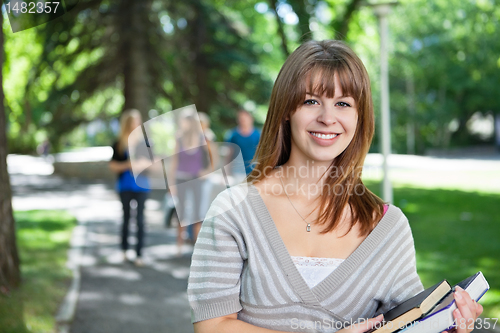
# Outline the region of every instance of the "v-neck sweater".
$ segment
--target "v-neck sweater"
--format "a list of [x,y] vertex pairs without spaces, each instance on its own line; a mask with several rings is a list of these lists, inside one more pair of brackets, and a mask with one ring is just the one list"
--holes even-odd
[[257,188],[250,184],[240,184],[221,192],[213,202],[203,223],[194,248],[188,285],[188,297],[192,312],[192,323],[236,313],[239,319],[259,327],[288,332],[336,332],[345,323],[350,324],[389,310],[424,289],[416,270],[414,243],[408,220],[398,207],[390,204],[386,213],[367,237],[332,273],[312,289],[308,287],[295,265]]

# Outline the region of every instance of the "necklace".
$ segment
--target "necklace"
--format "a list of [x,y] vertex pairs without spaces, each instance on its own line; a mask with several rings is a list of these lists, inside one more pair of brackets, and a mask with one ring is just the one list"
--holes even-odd
[[296,212],[307,225],[306,227],[306,231],[309,232],[311,231],[311,223],[306,221],[298,211],[292,202],[286,191],[281,175],[282,171],[282,169],[281,169],[279,174],[281,183],[285,194],[287,197],[290,203]]

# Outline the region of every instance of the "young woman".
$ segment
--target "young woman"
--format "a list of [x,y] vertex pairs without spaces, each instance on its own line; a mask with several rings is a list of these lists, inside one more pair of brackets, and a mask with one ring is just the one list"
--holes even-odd
[[[209,161],[208,142],[207,144],[202,127],[200,127],[199,120],[189,111],[181,115],[180,124],[180,132],[177,134],[175,152],[170,169],[171,179],[175,179],[177,184],[188,182],[198,178],[203,175],[208,167]],[[204,181],[190,182],[188,186],[182,186],[170,188],[172,195],[177,197],[177,206],[176,206],[180,224],[177,230],[177,254],[181,256],[186,230],[187,228],[190,232],[193,242],[196,240],[201,224],[200,211],[201,210]],[[188,202],[193,203],[189,211],[186,204]]]
[[[121,236],[121,248],[123,252],[123,260],[127,259],[126,252],[129,246],[128,242],[131,201],[136,201],[137,244],[136,242],[136,257],[135,262],[136,266],[143,266],[142,251],[144,236],[144,209],[149,190],[138,186],[132,173],[130,157],[128,144],[130,135],[134,129],[141,125],[141,115],[139,111],[134,109],[130,109],[123,112],[120,123],[121,126],[118,141],[113,144],[113,155],[109,165],[110,169],[118,175],[116,187],[123,207],[123,220]],[[140,183],[144,184],[148,180],[141,176]]]
[[[386,204],[363,185],[360,171],[374,133],[374,114],[368,75],[361,61],[348,46],[338,41],[311,41],[303,44],[288,58],[280,72],[273,88],[267,117],[255,158],[256,165],[245,184],[235,186],[221,193],[214,201],[204,222],[193,255],[188,290],[195,333],[247,332],[365,332],[382,320],[382,316],[373,317],[390,309],[424,289],[416,271],[413,237],[407,219],[399,208]],[[481,306],[474,303],[466,292],[457,291],[456,296],[458,307],[454,317],[475,320],[482,311]],[[462,326],[457,332],[471,332]]]

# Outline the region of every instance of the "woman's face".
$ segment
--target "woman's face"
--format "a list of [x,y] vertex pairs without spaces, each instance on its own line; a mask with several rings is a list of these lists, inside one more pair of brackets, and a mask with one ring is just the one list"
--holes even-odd
[[312,92],[307,92],[304,102],[297,109],[289,119],[291,128],[291,152],[290,159],[306,161],[311,160],[320,164],[324,163],[329,164],[346,149],[354,136],[357,124],[358,116],[357,106],[352,96],[343,96],[340,83],[336,74],[334,77],[336,90],[333,98],[329,98],[324,95],[319,97]]
[[129,118],[127,122],[128,128],[128,130],[129,134],[133,132],[136,128],[142,125],[141,121],[142,120],[138,117],[133,116]]

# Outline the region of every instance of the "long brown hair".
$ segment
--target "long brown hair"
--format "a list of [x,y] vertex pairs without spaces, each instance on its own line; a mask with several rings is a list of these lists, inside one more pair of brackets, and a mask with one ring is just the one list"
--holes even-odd
[[[364,65],[354,52],[344,42],[334,40],[308,41],[296,49],[288,58],[280,71],[273,88],[266,120],[262,130],[261,139],[254,158],[255,167],[247,178],[247,182],[257,182],[266,177],[265,172],[288,161],[291,149],[291,133],[290,124],[286,121],[304,101],[306,92],[312,92],[320,96],[324,94],[331,99],[335,94],[334,75],[338,76],[343,95],[353,97],[356,103],[358,114],[357,126],[353,139],[345,150],[332,161],[329,173],[325,180],[320,205],[320,215],[317,223],[324,225],[323,233],[330,232],[338,226],[342,218],[344,207],[349,204],[352,217],[350,229],[359,222],[361,235],[367,235],[383,215],[383,201],[365,187],[361,179],[361,170],[374,133],[374,114],[369,77]],[[342,190],[339,195],[335,189],[340,186]]]
[[122,114],[120,120],[120,130],[118,139],[118,143],[117,147],[120,154],[124,153],[128,146],[128,139],[130,134],[134,128],[132,128],[134,119],[138,119],[141,123],[141,114],[138,110],[134,109],[126,109]]

